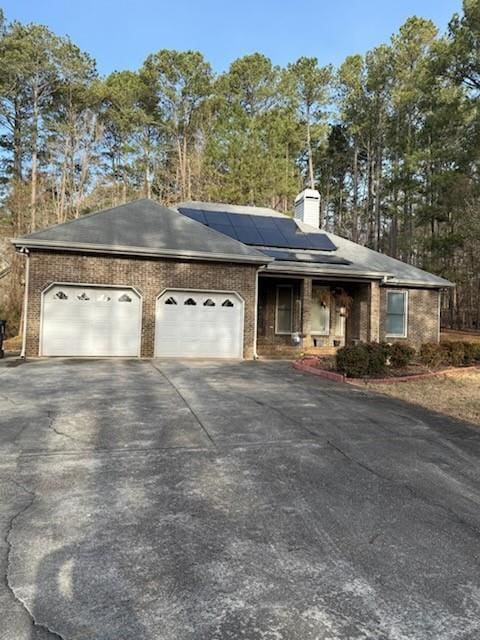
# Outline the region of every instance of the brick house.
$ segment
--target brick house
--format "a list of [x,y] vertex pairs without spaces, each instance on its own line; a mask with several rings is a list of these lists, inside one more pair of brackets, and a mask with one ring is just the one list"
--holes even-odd
[[24,316],[26,328],[23,353],[27,356],[220,357],[249,359],[259,355],[296,355],[306,350],[319,352],[333,349],[352,341],[406,341],[415,345],[439,339],[439,291],[452,285],[446,280],[319,229],[319,197],[316,191],[306,190],[296,198],[294,218],[266,208],[195,202],[182,203],[170,210],[150,200],[141,200],[105,210],[14,240],[15,248],[26,255],[27,269]]

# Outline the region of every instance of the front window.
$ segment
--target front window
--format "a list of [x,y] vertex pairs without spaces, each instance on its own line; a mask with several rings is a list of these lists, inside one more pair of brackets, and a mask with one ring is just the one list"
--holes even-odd
[[276,312],[276,334],[288,334],[292,333],[293,305],[293,287],[290,285],[277,285]]
[[330,323],[330,292],[328,287],[321,287],[313,286],[312,291],[311,320],[311,333],[318,335],[329,335]]
[[403,291],[387,291],[386,334],[389,337],[407,337],[407,292]]

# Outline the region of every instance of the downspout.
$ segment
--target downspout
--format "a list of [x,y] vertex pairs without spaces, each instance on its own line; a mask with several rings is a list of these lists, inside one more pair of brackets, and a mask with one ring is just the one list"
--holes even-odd
[[254,307],[254,334],[253,357],[256,361],[259,357],[257,351],[257,347],[258,313],[258,280],[259,272],[266,269],[264,264],[257,269],[255,279],[255,284]]
[[29,287],[30,253],[27,248],[23,247],[20,251],[26,258],[25,273],[25,284],[24,297],[23,310],[22,345],[20,357],[21,359],[25,359],[26,355],[26,348],[27,326],[28,309]]

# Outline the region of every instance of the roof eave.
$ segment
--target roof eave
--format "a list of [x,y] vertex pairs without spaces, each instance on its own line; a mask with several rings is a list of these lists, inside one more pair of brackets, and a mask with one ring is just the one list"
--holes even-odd
[[436,289],[451,288],[456,287],[455,283],[442,279],[438,282],[419,280],[408,280],[400,279],[390,278],[385,281],[385,286],[399,286],[408,287],[431,288]]
[[43,250],[48,249],[75,252],[81,251],[91,253],[104,253],[116,255],[131,255],[149,257],[182,258],[193,260],[200,260],[220,262],[235,262],[259,264],[267,264],[274,260],[268,256],[258,255],[229,254],[212,252],[202,252],[186,250],[152,249],[145,247],[140,247],[116,245],[107,245],[84,243],[77,243],[71,242],[67,244],[61,241],[24,239],[20,238],[11,240],[12,244],[18,249],[22,248]]
[[365,271],[359,270],[327,268],[313,269],[305,265],[288,265],[276,262],[267,266],[267,270],[271,272],[276,272],[306,274],[321,276],[341,276],[372,280],[381,280],[383,286],[407,286],[425,288],[441,289],[455,286],[455,284],[443,279],[437,282],[421,280],[413,280],[399,279],[395,278],[391,272]]
[[343,276],[367,279],[381,280],[392,274],[380,272],[373,272],[359,271],[344,269],[327,268],[319,269],[313,269],[305,265],[298,266],[296,265],[274,262],[274,264],[269,264],[266,270],[274,272],[295,273],[307,275],[308,274],[314,276],[316,275],[321,276]]

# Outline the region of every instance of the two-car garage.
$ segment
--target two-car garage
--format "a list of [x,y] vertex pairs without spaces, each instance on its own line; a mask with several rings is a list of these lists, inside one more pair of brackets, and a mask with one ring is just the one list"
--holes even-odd
[[[141,353],[142,325],[142,296],[135,288],[110,287],[78,284],[55,284],[43,291],[40,334],[40,355],[47,356],[104,357],[138,357]],[[155,357],[242,358],[243,341],[244,304],[240,296],[234,292],[199,290],[166,289],[157,297],[155,312]]]

